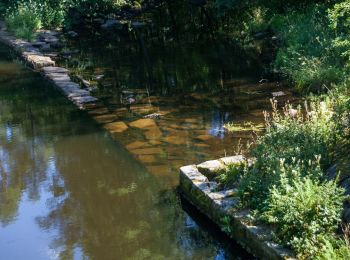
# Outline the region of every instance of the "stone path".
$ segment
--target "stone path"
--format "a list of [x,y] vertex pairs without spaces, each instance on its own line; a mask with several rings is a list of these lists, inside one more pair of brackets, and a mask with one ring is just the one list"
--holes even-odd
[[[52,82],[55,87],[59,90],[80,109],[85,109],[87,104],[97,102],[98,99],[90,95],[90,91],[81,89],[79,85],[71,80],[67,69],[59,67],[55,67],[55,61],[51,59],[52,53],[42,53],[39,48],[34,46],[40,46],[36,43],[32,43],[22,40],[16,38],[6,31],[6,27],[4,23],[0,21],[0,42],[8,46],[17,52],[21,59],[32,68],[42,73],[45,78]],[[57,38],[53,39],[54,35],[45,37],[51,42],[56,41]]]

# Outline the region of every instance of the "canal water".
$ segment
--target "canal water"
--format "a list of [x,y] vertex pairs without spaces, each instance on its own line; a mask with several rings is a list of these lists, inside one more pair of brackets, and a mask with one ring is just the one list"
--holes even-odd
[[[261,129],[264,124],[263,111],[271,108],[270,99],[275,95],[280,104],[292,99],[291,92],[281,83],[264,78],[262,65],[256,55],[245,50],[232,38],[206,38],[186,40],[160,40],[148,25],[146,28],[128,31],[124,29],[112,28],[108,31],[101,31],[100,27],[85,31],[81,31],[79,37],[67,40],[65,49],[58,54],[59,64],[68,68],[79,79],[85,79],[85,85],[102,101],[88,112],[96,122],[110,131],[114,140],[123,145],[152,175],[174,187],[178,186],[178,171],[181,166],[241,153]],[[224,123],[233,122],[235,131],[229,133],[224,127]]]
[[174,185],[175,175],[171,177],[171,181],[151,173],[148,168],[128,152],[123,146],[116,142],[86,113],[79,111],[37,74],[24,67],[11,56],[9,50],[0,45],[0,239],[0,259],[193,259],[248,259],[248,255],[238,246],[224,237],[196,212],[187,209],[187,205],[180,200]]

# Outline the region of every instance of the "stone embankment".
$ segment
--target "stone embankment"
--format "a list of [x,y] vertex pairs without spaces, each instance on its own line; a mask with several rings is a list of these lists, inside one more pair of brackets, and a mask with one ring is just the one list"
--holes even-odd
[[216,175],[231,164],[236,164],[240,163],[244,160],[243,156],[233,156],[205,162],[201,164],[185,166],[180,169],[180,188],[184,197],[201,212],[208,217],[233,239],[239,243],[249,252],[259,258],[264,259],[294,259],[292,252],[273,242],[272,237],[272,230],[266,226],[256,224],[249,209],[243,210],[238,207],[239,201],[236,189],[222,190],[218,191],[218,183],[210,180],[212,176]]
[[[0,42],[8,46],[17,52],[17,53],[25,63],[35,70],[40,71],[43,75],[45,77],[52,82],[55,87],[59,90],[80,109],[85,109],[88,104],[99,101],[95,97],[91,96],[89,91],[80,88],[79,84],[72,81],[69,75],[69,71],[67,69],[55,66],[55,61],[51,57],[55,53],[45,52],[46,53],[41,52],[42,45],[39,46],[37,42],[32,43],[22,40],[16,38],[6,31],[6,27],[4,23],[0,21]],[[48,36],[47,39],[52,45],[53,40],[57,43],[56,36]],[[47,44],[44,41],[43,44]]]

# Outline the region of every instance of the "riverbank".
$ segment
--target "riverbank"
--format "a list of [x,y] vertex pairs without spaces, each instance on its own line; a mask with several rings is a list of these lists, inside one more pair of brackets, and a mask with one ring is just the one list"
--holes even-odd
[[240,199],[237,193],[237,187],[229,189],[218,190],[219,183],[213,180],[209,180],[211,176],[217,176],[222,171],[232,165],[239,164],[245,161],[244,156],[233,156],[205,162],[198,165],[192,165],[181,167],[180,172],[180,188],[183,195],[189,202],[207,216],[229,236],[243,246],[249,252],[260,259],[295,259],[291,251],[278,244],[273,241],[273,232],[271,228],[257,223],[251,211],[240,207]]

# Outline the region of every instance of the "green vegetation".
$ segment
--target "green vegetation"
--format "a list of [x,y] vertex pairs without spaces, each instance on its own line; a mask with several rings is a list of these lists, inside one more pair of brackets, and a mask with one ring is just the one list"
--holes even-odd
[[32,10],[30,5],[22,5],[14,12],[9,13],[6,18],[6,22],[9,30],[13,32],[14,33],[16,37],[23,38],[30,41],[32,40],[34,35],[35,31],[41,28],[41,20],[37,17],[36,13]]
[[[307,94],[313,91],[321,96],[307,96],[305,106],[294,108],[288,105],[281,112],[277,108],[277,102],[272,102],[273,110],[272,114],[266,114],[266,132],[258,138],[250,154],[254,159],[253,165],[242,165],[239,173],[231,168],[216,179],[224,186],[237,184],[243,207],[248,207],[254,211],[257,220],[269,224],[273,227],[276,241],[293,249],[300,259],[349,259],[350,251],[348,235],[343,236],[338,231],[342,221],[343,204],[346,199],[343,189],[337,186],[337,179],[330,180],[326,178],[326,170],[335,163],[348,165],[349,137],[350,100],[349,91],[350,31],[350,0],[340,1],[311,2],[303,1],[294,2],[252,1],[246,4],[251,19],[241,24],[248,42],[253,39],[252,34],[261,31],[267,31],[279,41],[276,55],[270,66],[284,78],[291,81],[297,91]],[[226,2],[226,9],[237,8],[238,1],[216,1],[221,3]],[[338,171],[338,175],[344,174]]]
[[347,259],[350,254],[350,247],[347,246],[348,240],[341,237],[337,230],[341,223],[341,218],[345,199],[344,190],[337,186],[337,179],[330,180],[325,177],[325,172],[338,158],[337,151],[341,143],[348,138],[349,98],[344,92],[344,87],[340,87],[323,96],[310,98],[312,101],[306,103],[303,109],[299,107],[295,110],[288,104],[281,112],[277,108],[277,103],[272,100],[273,110],[271,115],[266,113],[266,133],[258,138],[250,154],[255,159],[253,163],[233,166],[216,178],[222,188],[230,188],[238,185],[238,192],[243,206],[252,209],[257,220],[272,225],[276,241],[293,249],[300,259],[324,259],[325,254],[333,259]]

